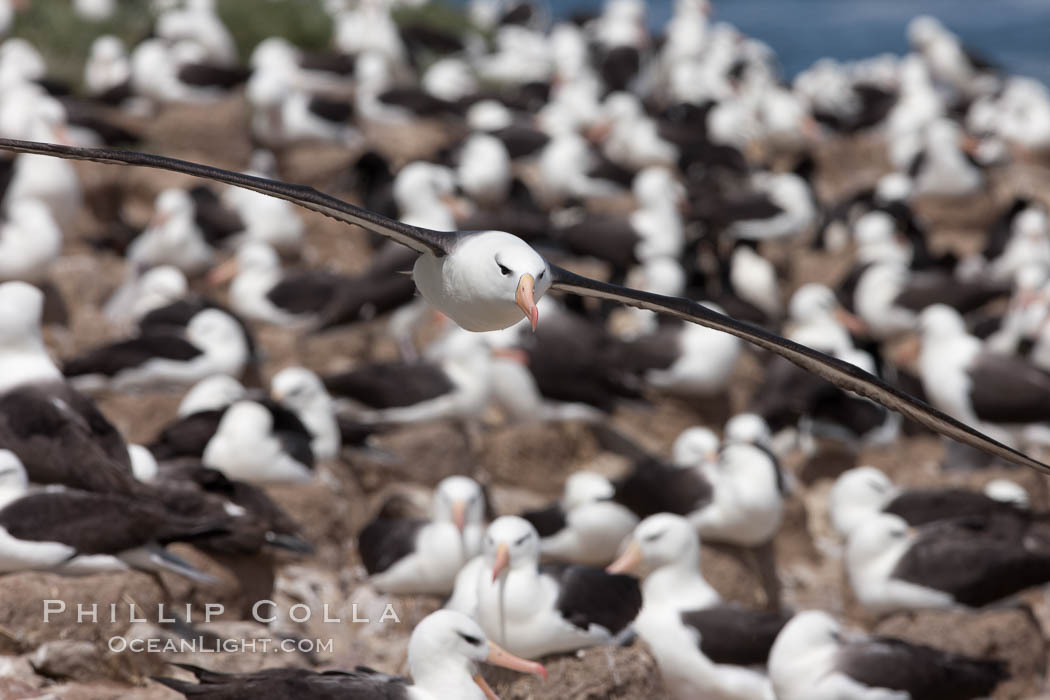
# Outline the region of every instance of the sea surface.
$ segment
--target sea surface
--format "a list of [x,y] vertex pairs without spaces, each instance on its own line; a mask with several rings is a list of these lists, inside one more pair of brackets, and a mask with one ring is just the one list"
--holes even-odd
[[[929,14],[937,17],[961,37],[966,45],[1014,74],[1029,75],[1050,84],[1050,0],[713,0],[715,20],[727,21],[771,46],[779,58],[783,73],[790,78],[823,56],[846,60],[866,57],[885,52],[902,53],[907,50],[905,27],[910,19],[920,14]],[[555,15],[564,16],[578,10],[593,10],[602,6],[602,0],[548,0],[547,5]],[[670,16],[673,0],[653,0],[647,3],[650,25],[655,28],[662,26]]]

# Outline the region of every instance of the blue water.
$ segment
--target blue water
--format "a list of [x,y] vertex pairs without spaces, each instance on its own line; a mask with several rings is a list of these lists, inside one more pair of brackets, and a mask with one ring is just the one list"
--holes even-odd
[[[778,56],[785,75],[789,78],[823,56],[844,59],[862,58],[885,52],[904,53],[907,49],[905,27],[910,19],[919,14],[935,15],[963,39],[964,43],[1013,73],[1034,76],[1050,84],[1050,0],[714,0],[714,19],[732,23],[745,33],[769,44]],[[601,8],[603,0],[551,0],[548,4],[556,14],[568,14],[575,10]],[[652,0],[648,3],[650,24],[654,27],[662,26],[670,16],[672,0]]]

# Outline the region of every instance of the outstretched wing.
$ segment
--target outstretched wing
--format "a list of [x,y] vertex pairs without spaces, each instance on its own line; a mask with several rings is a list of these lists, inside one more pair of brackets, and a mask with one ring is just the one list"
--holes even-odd
[[855,366],[752,325],[738,321],[687,299],[667,297],[594,280],[551,265],[553,288],[579,295],[613,300],[632,306],[674,316],[693,323],[728,333],[779,355],[846,390],[856,393],[904,415],[941,434],[1014,463],[1050,473],[1050,466],[1036,460],[989,437]]
[[185,174],[248,189],[295,203],[305,208],[344,222],[357,225],[398,242],[421,253],[429,253],[440,257],[447,253],[458,237],[457,232],[441,232],[412,226],[355,206],[308,186],[291,184],[158,155],[111,149],[87,148],[11,139],[0,139],[0,149],[25,153],[32,153],[70,159],[156,168]]

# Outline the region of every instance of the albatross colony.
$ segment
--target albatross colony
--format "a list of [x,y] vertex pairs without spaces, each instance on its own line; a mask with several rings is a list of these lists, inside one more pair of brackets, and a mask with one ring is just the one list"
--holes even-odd
[[[97,694],[94,682],[137,683],[101,692],[156,697],[469,697],[892,698],[1029,698],[1045,691],[1050,569],[1050,197],[1050,170],[1032,166],[1050,152],[1050,91],[977,60],[943,24],[921,17],[909,28],[910,53],[842,63],[825,59],[784,84],[769,48],[710,16],[709,0],[677,0],[663,36],[651,35],[643,0],[609,0],[598,15],[561,22],[524,1],[473,0],[472,24],[436,30],[387,2],[319,2],[332,21],[332,46],[320,51],[268,36],[242,65],[240,27],[227,28],[213,0],[150,4],[157,23],[137,46],[100,36],[85,64],[84,90],[62,88],[17,21],[0,45],[0,604],[0,696]],[[179,641],[267,637],[296,653],[112,654],[68,601],[101,602],[107,634],[133,638],[145,613],[154,635]],[[200,629],[202,601],[225,603],[225,615]],[[67,600],[66,612],[41,616],[44,596]],[[528,673],[494,676],[485,661]],[[112,2],[74,2],[103,15]],[[41,3],[0,3],[33,15]],[[142,151],[219,163],[243,173]]]
[[422,298],[468,331],[482,332],[503,330],[526,318],[535,330],[540,320],[536,301],[550,289],[615,301],[631,306],[675,317],[734,335],[779,355],[841,387],[882,404],[949,438],[1015,463],[1050,473],[1049,466],[980,432],[849,363],[719,313],[689,299],[665,296],[590,279],[552,264],[528,244],[511,233],[499,231],[437,231],[409,225],[324,194],[315,189],[152,154],[6,139],[0,139],[0,149],[62,158],[149,167],[182,173],[268,194],[350,224],[355,224],[419,252],[411,273]]

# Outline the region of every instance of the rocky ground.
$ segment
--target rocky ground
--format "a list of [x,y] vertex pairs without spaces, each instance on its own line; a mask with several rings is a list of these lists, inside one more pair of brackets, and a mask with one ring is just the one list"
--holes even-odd
[[[573,424],[506,426],[494,415],[474,455],[454,426],[438,424],[402,429],[380,437],[381,445],[404,459],[388,464],[347,452],[342,460],[322,465],[315,483],[270,489],[271,494],[298,520],[318,551],[312,558],[214,559],[185,546],[176,551],[221,579],[210,587],[169,576],[126,573],[69,578],[43,572],[0,576],[0,698],[102,698],[169,699],[176,695],[148,680],[153,674],[179,675],[167,662],[179,661],[232,672],[291,664],[346,669],[362,663],[389,672],[404,671],[404,649],[413,624],[441,604],[437,598],[382,597],[366,584],[352,537],[391,492],[403,492],[425,508],[427,489],[449,473],[471,473],[490,485],[496,512],[514,512],[556,498],[567,474],[584,467],[615,476],[627,466],[622,458],[602,452],[585,428]],[[957,484],[975,487],[1002,475],[1023,483],[1037,509],[1050,506],[1050,482],[1029,471],[994,468],[976,473],[941,470],[941,441],[918,433],[889,448],[853,452],[827,444],[812,459],[795,456],[786,463],[795,480],[785,524],[775,544],[786,603],[793,608],[822,607],[866,628],[962,652],[1007,659],[1014,677],[995,696],[1000,699],[1037,697],[1046,682],[1050,605],[1043,591],[1029,591],[1018,604],[981,612],[900,614],[884,619],[869,619],[849,597],[841,566],[841,548],[827,522],[824,503],[833,476],[856,464],[875,464],[903,485]],[[658,698],[664,695],[653,661],[638,643],[627,648],[599,649],[548,660],[549,681],[486,672],[503,698]],[[94,253],[81,239],[97,232],[98,223],[86,211],[53,275],[73,312],[68,330],[49,330],[47,340],[60,358],[124,333],[106,323],[98,308],[121,279],[122,262],[113,255]],[[234,97],[213,106],[170,108],[157,118],[137,124],[147,136],[144,149],[234,168],[245,167],[249,153],[243,100]],[[743,409],[760,376],[762,358],[748,352],[739,364],[731,395],[698,404],[655,395],[650,405],[623,406],[612,418],[614,425],[652,450],[665,454],[679,430],[702,421],[718,428],[729,412]],[[395,354],[380,321],[322,335],[305,336],[272,328],[256,327],[264,351],[261,380],[292,363],[331,373]],[[1018,190],[1039,195],[1048,173],[1037,165],[1017,164],[998,174],[987,196],[963,203],[923,202],[922,213],[936,224],[937,244],[972,250],[999,203]],[[332,640],[332,647],[307,653],[139,653],[110,651],[115,639],[180,639],[180,635],[216,639]],[[823,144],[819,193],[826,199],[873,181],[887,167],[877,138]],[[306,212],[309,243],[302,261],[352,271],[368,265],[364,233]],[[131,441],[148,441],[175,412],[177,392],[99,396],[102,408]],[[187,180],[179,175],[95,164],[77,164],[88,194],[115,182],[134,194],[126,209],[133,220],[145,222],[157,190]],[[343,195],[341,174],[355,153],[330,146],[303,146],[279,155],[282,177]],[[704,545],[703,573],[726,598],[760,606],[766,602],[745,553]],[[372,141],[402,160],[428,154],[443,144],[447,131],[438,125],[414,130],[378,128],[368,134]],[[805,281],[836,281],[849,262],[800,248],[789,251],[793,262],[792,288]],[[157,622],[157,605],[164,602],[192,603],[192,630]],[[278,619],[268,626],[250,620],[252,603],[272,599]],[[75,603],[101,602],[97,623],[76,621]],[[46,599],[67,601],[68,611],[43,620]],[[205,603],[223,603],[225,613],[203,623]],[[290,618],[296,603],[308,606],[312,619],[297,623]],[[399,619],[378,622],[388,603]],[[340,623],[323,621],[323,605]],[[132,622],[131,605],[148,622]]]

